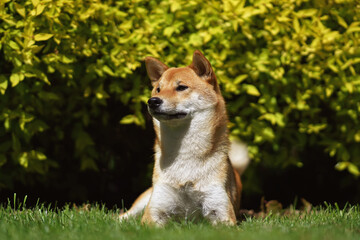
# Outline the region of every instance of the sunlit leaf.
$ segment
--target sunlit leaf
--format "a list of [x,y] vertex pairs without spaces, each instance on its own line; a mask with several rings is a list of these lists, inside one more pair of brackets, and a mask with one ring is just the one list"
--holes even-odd
[[299,10],[299,11],[295,13],[297,17],[302,18],[316,16],[316,15],[318,12],[318,10],[316,9],[302,9],[304,10]]
[[37,41],[45,41],[53,37],[54,35],[55,34],[45,33],[39,33],[34,35],[34,40]]
[[335,167],[337,170],[342,171],[346,169],[348,167],[349,163],[347,162],[340,162],[336,164]]
[[360,172],[357,166],[352,163],[349,163],[348,166],[348,171],[352,174],[356,176],[360,176]]
[[13,73],[12,75],[11,73],[10,80],[12,87],[15,87],[20,81],[24,80],[24,75],[21,73]]
[[128,115],[124,117],[120,120],[121,125],[122,124],[133,124],[136,120],[136,116],[134,115]]
[[4,75],[0,75],[0,92],[1,94],[5,94],[5,92],[8,86],[8,80]]
[[34,7],[38,6],[38,5],[40,1],[41,0],[31,0],[32,3]]
[[46,6],[45,4],[38,4],[36,8],[35,15],[36,16],[41,15],[44,10]]
[[17,43],[13,41],[9,41],[9,43],[8,43],[11,48],[15,50],[20,50],[20,48]]
[[248,84],[244,86],[246,90],[247,94],[254,96],[260,96],[260,94],[259,90],[253,85]]
[[19,164],[25,168],[28,168],[29,162],[28,154],[29,153],[25,152],[21,154],[19,158]]
[[25,18],[26,14],[26,10],[24,6],[20,4],[16,3],[14,3],[15,8],[18,14]]

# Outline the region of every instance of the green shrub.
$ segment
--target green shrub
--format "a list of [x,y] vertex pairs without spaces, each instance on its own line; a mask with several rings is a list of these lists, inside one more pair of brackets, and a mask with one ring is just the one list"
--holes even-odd
[[[73,158],[81,170],[90,169],[97,170],[99,162],[103,155],[89,129],[90,124],[97,120],[100,126],[107,126],[111,112],[106,110],[110,100],[126,109],[119,123],[145,126],[143,106],[150,94],[150,85],[142,66],[143,57],[150,55],[159,58],[172,67],[191,63],[192,52],[196,49],[201,49],[213,65],[228,103],[231,133],[248,143],[251,157],[259,164],[274,168],[286,167],[291,165],[302,166],[301,152],[310,147],[322,148],[325,153],[337,159],[336,169],[346,170],[359,177],[360,155],[360,126],[359,122],[360,106],[360,6],[357,1],[337,0],[332,1],[284,0],[251,0],[247,1],[217,0],[204,2],[183,0],[155,1],[106,1],[30,0],[16,1],[4,0],[0,4],[0,184],[9,185],[13,179],[21,179],[25,172],[45,173],[61,164],[60,155]],[[61,146],[69,141],[74,147],[72,152],[61,153]]]

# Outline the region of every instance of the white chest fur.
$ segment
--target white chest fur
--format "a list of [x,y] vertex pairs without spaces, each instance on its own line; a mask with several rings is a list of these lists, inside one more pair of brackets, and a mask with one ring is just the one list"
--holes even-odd
[[[210,116],[214,116],[212,110],[206,111],[198,112],[192,119],[177,125],[167,125],[159,122],[155,122],[158,126],[160,130],[159,139],[160,145],[156,154],[156,168],[158,172],[159,181],[169,184],[179,185],[183,185],[188,182],[192,182],[200,190],[203,182],[207,183],[211,182],[211,178],[215,177],[221,169],[227,156],[227,149],[221,149],[222,145],[216,144],[219,149],[214,150],[214,131]],[[226,132],[226,125],[223,131]]]

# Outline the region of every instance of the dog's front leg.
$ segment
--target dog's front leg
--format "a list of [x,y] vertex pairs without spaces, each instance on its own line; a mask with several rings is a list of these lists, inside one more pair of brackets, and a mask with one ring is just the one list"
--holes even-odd
[[214,225],[221,223],[229,225],[236,225],[236,217],[233,205],[226,191],[223,186],[210,186],[205,192],[205,196],[203,202],[203,216],[207,219]]
[[171,186],[164,184],[154,184],[152,195],[148,204],[145,209],[144,214],[142,218],[142,223],[151,225],[162,226],[166,224],[175,212],[178,200],[177,199],[177,194]]

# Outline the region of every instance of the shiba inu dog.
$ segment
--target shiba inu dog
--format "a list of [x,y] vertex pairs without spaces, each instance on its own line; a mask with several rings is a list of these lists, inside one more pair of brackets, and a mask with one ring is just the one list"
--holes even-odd
[[148,110],[152,117],[156,134],[155,147],[155,163],[153,173],[153,186],[139,196],[130,209],[119,217],[124,220],[130,216],[135,216],[144,212],[142,222],[147,224],[164,225],[171,219],[181,220],[203,218],[207,219],[213,224],[221,223],[231,225],[235,224],[239,208],[242,187],[240,175],[249,161],[246,148],[243,144],[236,142],[230,144],[227,127],[228,121],[225,105],[215,74],[209,62],[200,51],[194,51],[192,63],[188,67],[171,68],[153,57],[147,57],[145,60],[147,72],[153,86],[152,95],[148,102]]

